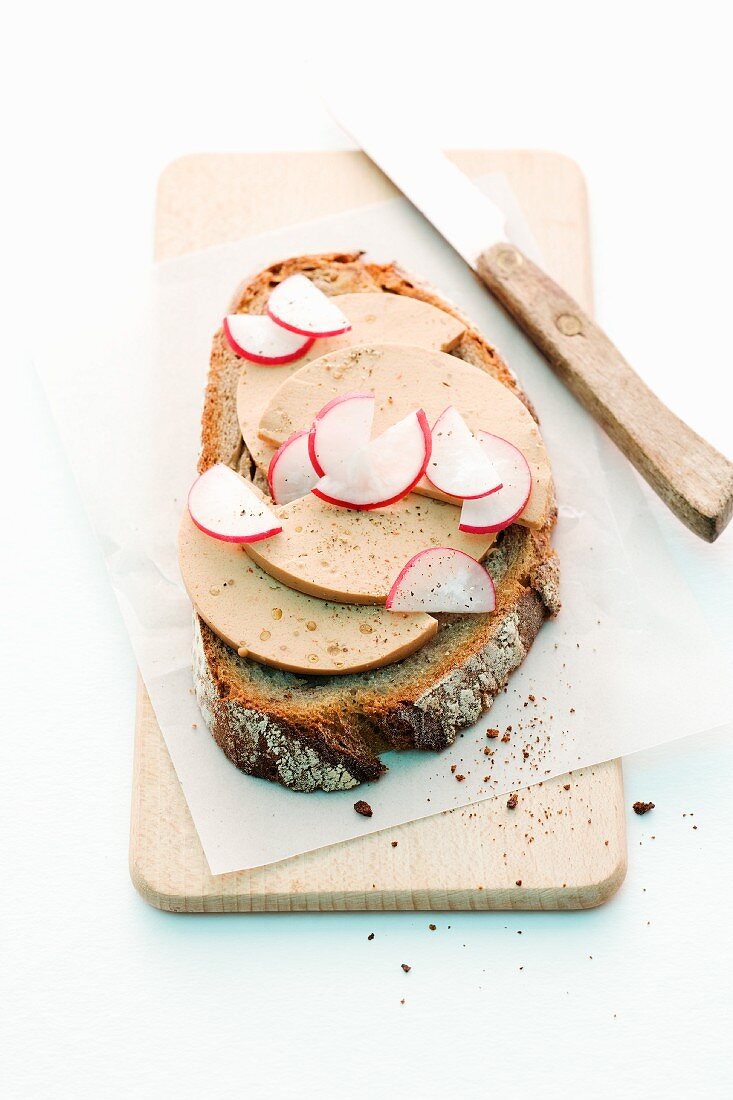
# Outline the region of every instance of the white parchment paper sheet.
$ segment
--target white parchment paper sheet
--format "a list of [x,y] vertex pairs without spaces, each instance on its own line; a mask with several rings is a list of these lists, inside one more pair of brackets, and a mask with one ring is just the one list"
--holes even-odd
[[[160,264],[154,271],[152,293],[117,302],[97,331],[88,323],[79,349],[50,348],[36,357],[69,457],[100,541],[139,665],[211,869],[216,874],[256,866],[529,785],[543,779],[728,722],[731,614],[720,615],[720,602],[732,604],[730,574],[720,553],[693,540],[675,543],[676,562],[668,552],[646,493],[636,476],[453,251],[405,200],[395,200],[328,219],[285,229]],[[559,619],[544,626],[529,656],[490,712],[443,754],[388,753],[389,773],[375,785],[353,792],[302,795],[241,774],[223,755],[207,732],[191,692],[191,609],[179,578],[175,544],[180,512],[194,474],[210,341],[236,285],[249,274],[289,254],[366,248],[373,260],[398,262],[432,282],[467,313],[512,366],[538,409],[558,488],[560,515],[555,542],[562,562],[564,607]],[[503,177],[490,176],[480,184],[506,206],[515,241],[536,255],[536,248]],[[686,577],[716,617],[718,637],[714,638]],[[367,797],[375,814],[368,820],[352,811],[355,798]],[[508,743],[485,739],[486,728],[513,729]],[[450,769],[453,763],[466,780],[458,784]]]

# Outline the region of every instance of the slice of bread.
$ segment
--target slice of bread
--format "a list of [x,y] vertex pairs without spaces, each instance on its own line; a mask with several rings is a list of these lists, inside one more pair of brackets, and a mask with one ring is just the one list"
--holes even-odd
[[[386,769],[378,754],[394,749],[443,749],[453,742],[459,730],[479,719],[525,657],[544,619],[559,611],[559,567],[549,540],[556,513],[553,507],[551,521],[539,532],[515,524],[500,534],[486,562],[497,587],[497,610],[490,616],[443,616],[437,635],[420,650],[396,664],[365,673],[328,677],[310,677],[281,671],[238,656],[196,614],[194,629],[194,676],[197,699],[214,738],[231,761],[242,770],[299,791],[347,789],[380,776]],[[363,262],[358,253],[297,257],[272,266],[239,288],[229,311],[262,313],[273,286],[293,273],[303,273],[328,295],[381,291],[413,296],[460,317],[457,310],[393,265],[379,266]],[[219,330],[214,337],[202,424],[201,472],[217,462],[226,462],[266,490],[266,482],[243,443],[237,417],[236,394],[240,363]],[[507,386],[533,411],[528,400],[496,351],[461,317],[467,329],[451,353],[485,370]]]

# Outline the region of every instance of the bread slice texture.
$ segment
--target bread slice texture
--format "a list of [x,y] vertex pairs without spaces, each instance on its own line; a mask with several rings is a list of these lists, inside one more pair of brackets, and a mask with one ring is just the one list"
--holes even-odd
[[[281,671],[239,656],[194,615],[194,677],[197,699],[209,729],[225,754],[239,769],[298,791],[343,790],[378,778],[386,769],[379,755],[389,750],[416,749],[439,751],[452,743],[460,730],[476,721],[502,690],[512,672],[522,663],[544,620],[559,610],[559,565],[550,542],[555,508],[546,527],[536,531],[515,524],[500,534],[486,561],[497,588],[497,609],[491,616],[441,616],[438,634],[420,650],[396,664],[365,673],[328,677],[310,677]],[[461,319],[467,329],[451,353],[484,370],[513,390],[535,416],[531,405],[501,357],[452,305],[395,266],[364,263],[357,252],[297,257],[272,266],[239,288],[229,312],[262,313],[273,286],[292,274],[303,273],[328,295],[376,291],[414,296]],[[219,329],[214,338],[202,422],[201,473],[216,462],[225,462],[266,489],[263,471],[258,471],[241,437],[235,404],[240,365]]]

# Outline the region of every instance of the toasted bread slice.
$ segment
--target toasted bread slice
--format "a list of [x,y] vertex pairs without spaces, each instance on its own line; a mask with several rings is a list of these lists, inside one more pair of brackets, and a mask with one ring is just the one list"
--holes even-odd
[[[233,763],[244,771],[300,791],[347,789],[378,777],[386,770],[379,754],[392,749],[443,749],[453,742],[459,730],[479,719],[524,659],[544,619],[559,611],[559,567],[550,543],[555,508],[545,528],[536,531],[515,524],[500,534],[486,562],[497,587],[497,610],[492,616],[444,616],[436,636],[418,651],[398,663],[368,672],[332,677],[310,677],[281,671],[238,656],[195,615],[194,678],[199,705],[214,738]],[[305,273],[325,294],[380,292],[414,296],[458,317],[458,311],[394,266],[367,264],[355,253],[298,257],[272,266],[239,289],[230,310],[262,313],[273,286],[293,273]],[[202,424],[201,473],[215,462],[225,462],[266,489],[266,482],[243,443],[237,417],[236,396],[240,363],[219,330],[214,338]],[[531,405],[497,352],[461,317],[467,329],[450,353],[485,370],[508,387],[533,411]]]

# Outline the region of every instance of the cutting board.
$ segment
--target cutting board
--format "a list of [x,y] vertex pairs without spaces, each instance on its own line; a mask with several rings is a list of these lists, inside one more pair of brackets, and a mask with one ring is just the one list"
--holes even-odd
[[[140,682],[135,730],[130,866],[134,886],[154,907],[177,912],[244,912],[267,911],[570,909],[595,907],[613,894],[626,874],[626,849],[621,762],[607,762],[521,791],[517,808],[509,810],[505,796],[360,838],[254,870],[212,877],[144,686]],[[155,257],[160,259],[390,198],[397,194],[387,179],[359,152],[195,155],[177,160],[164,171],[159,184],[155,231]],[[450,154],[461,169],[475,177],[495,170],[505,173],[540,245],[549,271],[589,311],[592,303],[585,185],[576,164],[552,153],[464,151]],[[299,251],[295,235],[291,251]]]

